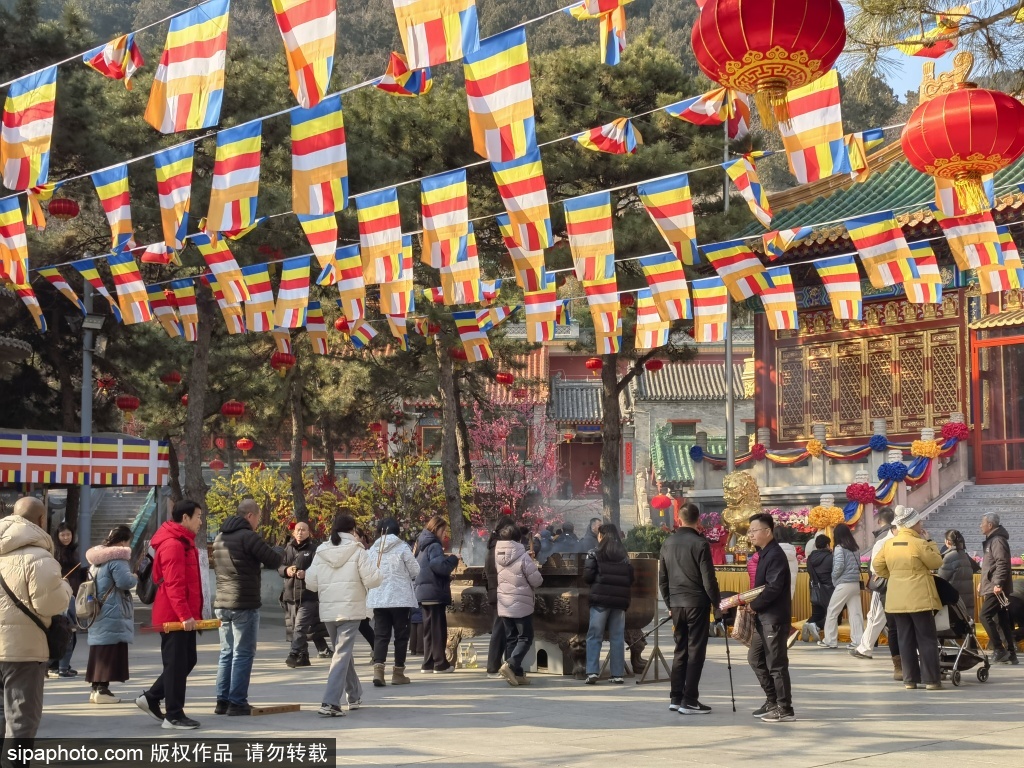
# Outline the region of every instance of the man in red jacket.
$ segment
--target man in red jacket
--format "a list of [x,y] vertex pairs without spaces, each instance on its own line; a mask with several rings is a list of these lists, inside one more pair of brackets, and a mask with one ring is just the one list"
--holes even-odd
[[[202,524],[202,507],[194,501],[182,500],[173,507],[170,520],[164,523],[151,540],[150,545],[155,551],[152,574],[157,591],[152,610],[152,624],[157,627],[167,622],[181,622],[184,630],[161,633],[161,653],[163,672],[150,688],[136,699],[136,706],[162,723],[163,729],[197,729],[200,723],[187,717],[183,711],[187,678],[197,662],[196,621],[202,618],[203,603],[198,554],[195,538]],[[166,702],[166,715],[161,710],[160,701]]]

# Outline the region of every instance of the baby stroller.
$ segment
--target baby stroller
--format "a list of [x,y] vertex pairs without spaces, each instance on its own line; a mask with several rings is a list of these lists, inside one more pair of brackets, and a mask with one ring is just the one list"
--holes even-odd
[[955,686],[959,686],[961,682],[961,673],[982,664],[976,673],[978,681],[984,683],[989,679],[990,662],[987,655],[977,640],[973,619],[968,613],[964,602],[957,596],[956,601],[945,605],[949,618],[949,629],[938,630],[940,672]]

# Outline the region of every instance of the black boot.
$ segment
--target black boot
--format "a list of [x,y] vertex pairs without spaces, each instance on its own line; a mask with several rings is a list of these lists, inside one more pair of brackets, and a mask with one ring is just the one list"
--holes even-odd
[[298,657],[295,653],[291,653],[286,657],[285,664],[290,668],[295,668],[298,664]]
[[302,653],[297,656],[295,667],[307,667],[311,666],[310,659],[308,653]]

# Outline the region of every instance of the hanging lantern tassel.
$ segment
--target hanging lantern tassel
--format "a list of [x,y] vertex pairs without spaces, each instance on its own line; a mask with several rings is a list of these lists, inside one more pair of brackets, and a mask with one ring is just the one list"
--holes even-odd
[[967,214],[974,214],[989,210],[990,206],[980,175],[974,174],[961,174],[954,179],[953,186],[959,202]]
[[762,123],[768,130],[775,131],[780,123],[788,125],[790,121],[787,96],[787,84],[785,80],[770,78],[758,83],[757,90],[754,95],[754,100]]

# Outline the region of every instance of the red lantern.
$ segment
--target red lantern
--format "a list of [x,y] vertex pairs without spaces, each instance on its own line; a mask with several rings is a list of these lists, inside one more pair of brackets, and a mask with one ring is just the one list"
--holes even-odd
[[272,354],[270,363],[271,367],[278,373],[279,377],[284,378],[289,370],[296,364],[296,359],[293,354],[284,352],[277,351]]
[[348,335],[350,332],[350,326],[347,320],[344,316],[339,316],[336,320],[334,324],[336,330],[344,335]]
[[218,472],[224,469],[225,465],[223,461],[219,458],[215,458],[209,462],[209,468],[215,472]]
[[620,304],[624,307],[630,307],[634,306],[635,302],[635,298],[633,294],[630,293],[620,294]]
[[982,176],[993,173],[1011,164],[1024,153],[1024,104],[1003,92],[980,88],[972,83],[960,83],[956,90],[942,94],[919,105],[908,120],[901,134],[901,145],[910,165],[924,174],[951,181],[960,203],[967,213],[976,213],[991,208],[982,183]]
[[585,363],[585,367],[589,370],[591,370],[596,377],[603,367],[603,362],[600,358],[594,357],[588,359]]
[[140,406],[140,399],[131,395],[119,395],[115,401],[117,408],[123,412],[125,419],[129,423],[133,421],[133,414]]
[[449,351],[449,354],[452,359],[458,361],[468,361],[468,354],[463,347],[453,348],[453,349]]
[[80,206],[75,200],[67,198],[59,197],[51,200],[48,206],[48,211],[51,216],[60,220],[69,220],[78,216],[80,211]]
[[564,442],[569,443],[574,439],[575,435],[575,431],[565,431],[562,435]]
[[788,122],[786,106],[787,91],[809,84],[828,73],[842,52],[846,41],[845,16],[840,0],[790,0],[784,3],[743,0],[708,0],[699,14],[691,32],[691,43],[698,64],[704,73],[720,85],[753,95],[763,124],[774,127],[777,118]]
[[215,447],[220,450],[224,450],[227,444],[225,438],[221,437],[217,437],[214,441]]
[[511,517],[514,512],[511,506],[506,505],[501,507],[501,514],[505,516]]
[[651,359],[646,361],[644,365],[645,369],[650,372],[656,372],[661,370],[664,366],[664,362],[659,359]]
[[182,406],[187,408],[189,399],[189,397],[187,393],[181,397],[181,404]]
[[266,470],[266,466],[264,462],[257,460],[250,463],[250,468],[255,470],[260,471]]
[[222,416],[229,419],[229,422],[233,425],[239,417],[243,416],[245,412],[245,405],[241,402],[233,400],[229,400],[222,405],[221,410]]
[[508,386],[514,383],[515,379],[514,375],[510,373],[504,372],[500,372],[496,374],[495,379],[497,383]]
[[659,494],[650,499],[650,504],[652,508],[659,511],[667,509],[672,506],[672,499],[668,496],[663,494]]
[[255,444],[253,440],[249,438],[241,438],[237,440],[235,445],[237,449],[242,451],[243,455],[247,455],[248,451],[252,450]]
[[181,374],[175,370],[171,370],[161,375],[160,380],[167,388],[169,392],[178,386],[182,380]]
[[513,390],[512,395],[517,399],[523,400],[527,398],[529,393],[526,388],[521,387]]
[[368,425],[369,430],[377,434],[381,434],[383,430],[383,426],[381,422],[377,421],[378,422],[373,422]]
[[115,378],[108,374],[103,374],[97,378],[97,389],[98,393],[105,396],[109,394],[111,390],[115,387],[117,383]]

